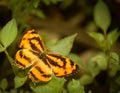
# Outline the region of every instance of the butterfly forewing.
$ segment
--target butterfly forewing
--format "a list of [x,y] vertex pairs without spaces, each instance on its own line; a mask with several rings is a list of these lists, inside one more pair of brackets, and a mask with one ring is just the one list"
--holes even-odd
[[35,61],[39,59],[37,55],[38,55],[38,53],[34,51],[27,49],[21,49],[18,51],[17,52],[15,56],[15,63],[18,68],[25,69],[33,64],[34,64]]
[[44,45],[40,36],[35,30],[28,30],[23,36],[23,37],[20,42],[19,47],[20,48],[24,48],[32,50],[39,52],[43,52],[44,50]]
[[75,63],[70,59],[64,56],[63,56],[56,54],[48,54],[47,57],[51,66],[52,69],[56,76],[61,77],[67,75],[72,75],[73,71],[74,73],[77,68],[77,64]]

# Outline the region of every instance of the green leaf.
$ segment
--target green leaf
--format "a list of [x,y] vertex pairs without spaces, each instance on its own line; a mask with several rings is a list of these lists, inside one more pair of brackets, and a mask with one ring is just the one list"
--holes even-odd
[[20,87],[23,85],[24,85],[25,81],[26,83],[27,77],[28,76],[23,77],[15,76],[14,80],[15,86],[15,88],[19,88]]
[[68,89],[69,93],[85,93],[84,86],[82,86],[78,80],[74,80],[74,78],[68,85]]
[[94,8],[94,19],[96,23],[104,32],[105,34],[107,32],[108,28],[109,27],[111,22],[111,18],[108,7],[107,6],[102,0],[98,0],[98,1]]
[[71,53],[68,55],[68,57],[78,64],[80,67],[82,65],[82,61],[78,55]]
[[68,55],[71,49],[75,38],[77,34],[74,34],[72,35],[60,40],[61,41],[56,42],[58,43],[53,46],[49,47],[52,53],[60,54],[64,55]]
[[118,31],[118,29],[114,29],[114,30],[110,32],[107,36],[108,41],[110,45],[111,48],[113,45],[117,40],[120,35],[120,32],[116,32]]
[[15,19],[13,19],[7,23],[3,28],[0,33],[0,41],[4,48],[6,48],[13,42],[17,35],[17,25]]
[[61,93],[61,91],[62,91],[65,80],[64,78],[55,78],[53,77],[51,81],[47,83],[44,83],[40,85],[37,85],[37,86],[33,84],[30,84],[31,89],[36,93]]
[[113,77],[118,73],[116,72],[120,71],[120,65],[117,65],[116,63],[111,63],[110,65],[109,74],[112,78]]
[[0,82],[0,87],[3,91],[4,90],[7,88],[8,84],[7,80],[6,79],[2,79]]
[[117,53],[113,52],[112,53],[111,51],[110,56],[113,62],[117,62],[118,65],[119,63],[118,62],[120,61],[119,56]]
[[95,40],[99,46],[102,50],[106,50],[106,42],[105,42],[103,34],[102,34],[98,32],[88,32],[89,35],[94,39],[95,39]]
[[89,61],[89,62],[86,63],[86,73],[90,73],[89,74],[92,78],[97,77],[95,76],[99,74],[101,70],[106,70],[108,65],[108,58],[105,54],[101,53],[102,54],[96,55],[96,56],[91,58]]
[[102,54],[100,54],[96,56],[91,59],[91,62],[94,62],[98,65],[96,66],[102,70],[106,70],[108,65],[108,57],[104,54],[100,53]]
[[1,44],[0,45],[0,52],[3,52],[5,50]]
[[50,5],[50,2],[52,1],[48,0],[43,0],[43,1],[46,5]]
[[104,39],[104,38],[103,34],[96,32],[88,32],[89,35],[96,40],[98,44],[102,42]]
[[82,85],[86,85],[92,83],[93,79],[94,78],[86,74],[84,75],[80,78],[80,82]]
[[33,3],[34,7],[37,8],[41,0],[34,0]]
[[86,67],[87,71],[91,76],[93,78],[97,75],[99,74],[100,70],[100,69],[97,64],[98,63],[94,62],[91,58],[90,61],[86,63]]
[[109,70],[110,68],[109,73],[109,75],[113,77],[113,75],[114,77],[119,70],[120,72],[120,62],[119,55],[114,52],[111,52],[110,54],[110,58],[109,62],[110,60],[109,65]]
[[45,19],[46,17],[42,10],[34,9],[32,9],[31,12],[40,18]]

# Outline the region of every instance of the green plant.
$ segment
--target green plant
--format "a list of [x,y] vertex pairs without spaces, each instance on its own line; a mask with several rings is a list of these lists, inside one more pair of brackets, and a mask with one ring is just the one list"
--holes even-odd
[[[119,92],[120,80],[120,74],[119,76],[120,68],[120,58],[118,54],[116,52],[112,51],[112,48],[120,35],[120,33],[117,28],[108,32],[108,28],[110,27],[111,19],[110,13],[108,8],[106,4],[101,0],[98,1],[94,8],[94,20],[96,24],[101,30],[101,32],[93,31],[95,32],[88,32],[88,33],[96,42],[102,51],[95,56],[90,59],[84,65],[80,58],[76,54],[70,53],[74,40],[77,34],[74,34],[70,36],[64,38],[60,40],[56,41],[56,43],[51,45],[51,41],[47,42],[46,44],[48,48],[53,52],[51,53],[57,53],[59,54],[68,56],[79,65],[80,69],[83,73],[81,76],[81,78],[77,80],[73,79],[68,83],[65,78],[58,78],[53,75],[53,77],[51,81],[47,83],[43,83],[35,84],[32,82],[28,81],[27,74],[27,73],[29,69],[23,71],[17,68],[14,64],[14,60],[11,56],[7,49],[14,41],[17,35],[17,24],[20,24],[23,25],[18,29],[22,29],[26,27],[27,25],[26,21],[26,17],[28,17],[30,13],[35,13],[40,17],[44,17],[44,14],[40,11],[36,9],[36,8],[41,1],[39,0],[32,0],[28,3],[27,1],[23,0],[20,1],[16,0],[10,0],[10,5],[13,5],[13,10],[12,8],[13,16],[14,18],[18,19],[16,24],[16,19],[13,19],[10,21],[4,26],[0,32],[0,54],[1,56],[3,51],[4,52],[8,60],[6,61],[5,62],[2,58],[1,61],[1,66],[0,70],[1,74],[0,79],[0,93],[4,93],[2,92],[9,93],[19,93],[17,92],[24,93],[34,92],[37,93],[85,93],[86,89],[85,91],[84,85],[85,86],[92,83],[97,83],[97,81],[95,81],[96,76],[98,76],[102,71],[106,71],[107,79],[106,78],[106,83],[108,83],[109,87],[109,89],[108,89],[110,93],[114,93]],[[52,2],[52,3],[56,3],[59,1],[53,0],[45,0],[41,2],[43,2],[48,5]],[[8,76],[13,76],[14,74],[14,79],[12,79],[12,85],[13,84],[9,91],[8,92],[8,88],[11,84],[9,81]],[[12,69],[6,65],[10,64],[9,63],[10,62]],[[88,89],[89,93],[93,93],[91,89]],[[4,72],[4,70],[8,70],[7,74],[2,72]],[[20,11],[23,9],[21,8],[25,8],[26,9],[22,12]],[[15,9],[16,4],[18,4],[17,8]],[[23,20],[19,19],[23,18]],[[32,11],[29,10],[33,9],[32,10]],[[114,86],[111,85],[115,84],[114,85]],[[20,14],[21,12],[21,17]]]
[[46,4],[44,5],[56,4],[61,1],[59,0],[9,0],[8,3],[8,5],[12,12],[12,17],[16,19],[17,22],[20,27],[19,29],[21,32],[24,28],[29,27],[29,24],[27,23],[28,19],[30,16],[30,15],[34,15],[38,17],[39,18],[45,19],[45,16],[42,10],[40,8],[39,10],[39,5],[42,3]]
[[[14,59],[10,57],[9,52],[8,54],[7,49],[15,39],[17,35],[17,25],[15,19],[13,19],[7,23],[2,29],[0,32],[0,52],[4,52],[6,55],[6,56],[8,59],[11,65],[14,72],[15,72],[15,67],[13,63],[14,61]],[[8,84],[7,80],[4,78],[0,78],[1,80],[0,79],[1,83],[1,85],[0,83],[2,90],[3,91],[5,92],[6,87],[7,89]],[[1,72],[2,70],[3,69],[4,72],[4,68],[5,67],[1,68]],[[8,72],[7,74],[9,74]]]
[[[120,31],[119,33],[117,28],[113,30],[111,30],[108,34],[108,29],[110,25],[111,21],[111,18],[108,8],[105,3],[101,0],[99,0],[95,6],[94,11],[94,19],[96,24],[100,29],[101,27],[102,32],[89,32],[89,35],[96,40],[97,44],[98,44],[102,51],[102,54],[97,56],[98,57],[94,57],[93,61],[97,60],[96,61],[97,63],[100,68],[101,69],[106,70],[104,69],[109,69],[111,64],[111,61],[114,61],[112,60],[110,60],[114,58],[114,60],[115,62],[119,62],[119,60],[118,56],[114,51],[113,53],[112,48],[115,43],[120,35]],[[119,63],[116,63],[117,64]]]
[[[10,44],[14,41],[16,36],[17,36],[17,27],[15,19],[12,19],[11,21],[6,24],[3,28],[0,33],[0,42],[1,46],[0,48],[0,52],[5,52],[6,56],[8,59],[11,65],[15,75],[14,79],[14,83],[15,89],[14,88],[15,93],[17,92],[20,87],[24,86],[25,82],[26,84],[27,79],[26,74],[28,70],[24,71],[22,71],[15,66],[14,64],[14,60],[9,54],[7,51],[7,47],[11,45]],[[62,93],[64,90],[64,93],[66,93],[66,90],[64,88],[64,84],[66,80],[63,78],[57,78],[53,76],[53,78],[50,82],[43,84],[36,84],[36,85],[32,83],[29,84],[30,88],[31,89],[35,92],[44,93]],[[50,48],[48,49],[51,49],[53,53],[58,53],[62,55],[69,55],[71,48],[72,48],[73,42],[76,36],[76,34],[69,36],[59,41],[57,41],[57,43],[51,46],[47,46]],[[1,86],[2,90],[0,91],[5,92],[5,91],[8,92],[6,91],[8,84],[8,83],[5,78],[1,78]],[[77,87],[78,87],[83,89],[82,87],[84,86],[80,86],[79,87],[80,83],[79,81],[77,85],[76,86],[76,87],[73,87],[72,90],[70,90],[69,89],[71,89],[70,86],[69,86],[68,90],[70,91],[72,91],[74,90],[74,92]],[[75,86],[75,83],[78,81],[73,81],[73,82],[69,84]],[[80,61],[79,58],[80,57],[75,57],[77,58],[75,59]],[[84,90],[83,91],[80,93],[84,93]],[[76,55],[74,53],[74,58]],[[69,48],[65,48],[66,46]],[[72,53],[71,57],[72,59],[72,55],[73,55]],[[6,37],[3,36],[6,35]],[[55,86],[58,85],[60,86]],[[64,51],[63,50],[64,47]],[[78,91],[77,89],[76,91]],[[23,93],[22,91],[21,93]]]
[[[94,12],[94,20],[96,24],[101,30],[101,32],[91,32],[87,33],[93,38],[94,38],[94,39],[102,51],[102,52],[94,57],[90,60],[91,63],[89,64],[95,65],[92,67],[96,68],[94,70],[90,68],[92,72],[94,77],[100,73],[101,71],[105,71],[107,72],[106,75],[107,75],[106,84],[108,84],[109,87],[110,85],[109,89],[106,89],[111,93],[116,93],[117,91],[118,90],[110,86],[114,84],[115,84],[116,81],[109,80],[112,78],[116,78],[116,76],[118,80],[119,76],[118,78],[119,75],[118,74],[120,70],[120,60],[119,56],[116,52],[112,51],[112,48],[120,35],[120,33],[117,28],[114,29],[108,32],[108,28],[110,27],[111,21],[111,16],[109,10],[107,6],[102,0],[98,0],[97,4],[95,5]],[[97,71],[96,69],[97,67]],[[95,73],[96,71],[96,75]]]

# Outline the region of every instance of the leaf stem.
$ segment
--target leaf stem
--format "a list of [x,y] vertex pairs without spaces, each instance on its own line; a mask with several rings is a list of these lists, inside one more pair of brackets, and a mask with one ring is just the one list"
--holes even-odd
[[108,40],[107,36],[107,32],[105,31],[103,31],[104,37],[105,47],[104,51],[106,55],[109,55],[110,50]]
[[15,68],[13,63],[14,61],[12,57],[11,57],[7,51],[8,50],[4,50],[4,52],[6,55],[12,67],[14,74],[15,72]]

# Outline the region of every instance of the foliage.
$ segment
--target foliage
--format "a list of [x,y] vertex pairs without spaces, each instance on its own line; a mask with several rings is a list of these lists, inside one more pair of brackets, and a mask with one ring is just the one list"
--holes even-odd
[[[1,37],[2,38],[0,43],[2,47],[1,47],[1,50],[2,50],[2,48],[4,48],[4,50],[0,52],[5,52],[6,56],[7,56],[15,73],[14,84],[15,85],[15,88],[19,88],[22,87],[24,85],[27,79],[27,77],[23,75],[22,76],[20,74],[24,74],[23,71],[19,70],[19,69],[16,69],[16,67],[14,66],[14,63],[13,63],[14,62],[13,59],[9,56],[9,54],[6,49],[7,49],[7,47],[11,44],[11,42],[13,42],[15,39],[16,36],[18,35],[16,33],[17,33],[17,29],[16,29],[17,26],[16,26],[15,20],[13,19],[4,26],[4,28],[1,31],[2,34],[1,34]],[[65,82],[65,79],[64,78],[57,78],[53,76],[53,79],[49,83],[46,84],[41,84],[36,86],[35,85],[30,83],[30,87],[33,91],[35,91],[35,92],[43,93],[44,92],[44,93],[48,93],[49,92],[49,93],[61,93],[63,91],[63,86]],[[62,47],[62,48],[59,48],[59,51],[63,51],[63,49],[62,48],[64,48],[64,53],[61,52],[60,54],[62,54],[62,55],[68,55],[71,49],[72,45],[75,38],[76,34],[69,36],[57,42],[57,44],[54,45],[54,46],[50,47],[51,50],[55,53],[58,53],[58,52],[56,52],[56,48],[58,48],[58,47]],[[6,79],[4,79],[1,81],[1,84],[2,85],[1,88],[4,89],[2,91],[5,91],[7,86],[7,82]],[[3,33],[5,33],[7,35],[9,34],[9,35],[12,34],[11,36],[13,37],[10,37],[10,39],[8,39],[9,37],[3,37],[4,34]],[[6,42],[7,41],[7,43],[4,44],[3,41],[5,41]],[[69,46],[69,48],[64,48],[64,47]],[[10,33],[10,31],[13,31],[14,33]],[[7,28],[9,28],[9,30],[6,31]],[[59,85],[59,86],[55,86],[55,85]],[[80,82],[78,82],[78,85]],[[3,82],[5,82],[4,84]],[[55,89],[57,89],[56,91]],[[3,45],[5,45],[3,46]],[[52,47],[54,47],[52,48]],[[81,87],[79,86],[79,87]],[[6,38],[7,38],[7,39]],[[19,72],[19,73],[18,73]],[[17,73],[17,74],[16,74]],[[82,86],[83,87],[83,86]]]
[[[28,69],[24,71],[22,71],[15,66],[14,64],[14,60],[10,55],[7,50],[7,49],[14,41],[16,39],[18,30],[17,29],[17,24],[21,24],[20,30],[28,26],[26,22],[27,22],[27,17],[32,13],[40,17],[45,18],[45,17],[41,10],[38,10],[37,7],[38,6],[40,2],[44,2],[46,5],[50,5],[51,3],[56,4],[56,3],[62,1],[60,0],[30,0],[28,4],[28,0],[10,0],[10,5],[13,13],[13,18],[16,18],[10,21],[1,29],[0,34],[0,53],[4,52],[10,63],[12,68],[13,72],[11,71],[10,75],[15,75],[13,80],[14,84],[13,82],[14,87],[11,88],[9,92],[8,91],[9,86],[9,82],[7,80],[6,76],[2,77],[0,77],[0,93],[5,92],[3,93],[19,93],[17,92],[23,93],[32,92],[39,93],[85,93],[85,86],[94,82],[97,75],[98,76],[102,70],[107,72],[107,79],[106,83],[110,83],[110,85],[115,84],[116,87],[120,86],[120,74],[119,76],[120,68],[120,59],[118,54],[111,50],[120,35],[120,33],[117,28],[108,32],[109,26],[110,28],[111,19],[109,10],[107,6],[102,0],[98,0],[98,1],[94,8],[94,20],[96,24],[101,30],[103,32],[98,32],[96,31],[92,32],[88,32],[88,33],[96,42],[102,51],[90,59],[85,63],[82,62],[80,58],[76,54],[70,53],[74,40],[77,34],[74,34],[70,36],[64,38],[60,40],[56,43],[52,45],[48,45],[48,47],[53,53],[57,53],[68,56],[79,65],[80,69],[83,73],[79,79],[78,80],[72,79],[68,83],[65,78],[58,78],[53,75],[53,77],[51,81],[47,83],[45,83],[35,84],[28,80],[27,76],[26,72],[27,73]],[[64,3],[63,7],[68,6],[72,3],[72,0],[68,3],[67,4],[68,0],[65,0]],[[114,93],[118,90],[115,88],[113,89],[111,85],[109,91],[112,93]],[[27,85],[30,88],[24,89],[23,87]],[[113,82],[109,79],[114,78]],[[89,90],[89,93],[92,93],[92,90]],[[21,10],[24,9],[24,11]],[[16,6],[17,3],[17,8]],[[20,19],[22,18],[23,20]]]
[[[0,33],[0,43],[1,41],[0,46],[1,46],[0,49],[1,52],[5,50],[13,41],[15,39],[17,35],[17,28],[15,19],[11,20],[9,23],[8,21],[8,25],[7,23],[3,28]],[[9,30],[8,31],[8,29],[9,29]],[[5,35],[6,35],[6,36],[5,37]]]
[[65,82],[65,79],[63,78],[57,78],[53,77],[51,81],[46,84],[37,85],[31,84],[30,85],[31,88],[34,92],[39,93],[62,93],[62,89]]
[[44,15],[43,11],[38,8],[40,3],[43,3],[47,5],[54,4],[58,4],[56,3],[60,2],[60,0],[9,0],[8,4],[10,5],[8,5],[11,10],[12,10],[13,18],[15,18],[17,22],[20,26],[20,30],[21,32],[24,28],[29,27],[28,23],[27,22],[28,19],[31,14],[43,19],[45,19],[45,15]]
[[84,88],[79,82],[78,80],[74,80],[74,79],[69,83],[68,87],[69,93],[85,93]]
[[[111,21],[111,18],[109,10],[105,3],[101,0],[99,0],[97,4],[95,5],[94,12],[94,19],[97,25],[102,29],[105,34],[107,30],[110,25]],[[101,8],[101,6],[102,6],[102,7]]]
[[[108,72],[105,74],[109,75],[107,77],[110,79],[112,77],[116,78],[117,77],[118,79],[119,75],[116,73],[119,73],[120,69],[120,60],[119,55],[112,51],[112,48],[120,35],[120,33],[117,28],[108,32],[108,28],[109,28],[111,22],[111,18],[109,10],[105,3],[101,0],[99,0],[95,6],[94,11],[94,20],[96,24],[101,30],[103,32],[89,32],[88,34],[93,38],[94,38],[98,45],[102,51],[102,54],[100,54],[93,58],[92,59],[92,60],[90,61],[95,62],[96,65],[99,70],[97,74],[102,70],[106,70]],[[116,89],[111,86],[108,90],[109,90],[110,93],[115,93],[117,92],[116,90],[118,89]],[[116,81],[114,80],[112,81],[111,80],[105,82],[111,84],[109,85],[115,84]],[[95,70],[94,71],[95,73]]]
[[[73,42],[77,34],[75,34],[73,35],[68,37],[61,40],[57,42],[58,43],[53,46],[51,46],[49,47],[53,54],[54,53],[65,55],[68,55],[69,54],[72,47]],[[65,43],[65,44],[64,45],[64,43]],[[66,49],[66,47],[67,47],[67,48]],[[65,49],[65,50],[64,51],[64,49]]]

